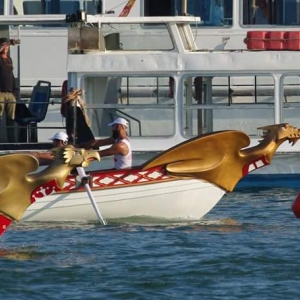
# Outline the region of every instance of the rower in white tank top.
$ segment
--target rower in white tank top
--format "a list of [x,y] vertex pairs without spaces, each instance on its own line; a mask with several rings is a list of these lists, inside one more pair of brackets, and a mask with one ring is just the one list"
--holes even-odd
[[128,152],[127,155],[115,154],[114,157],[114,168],[117,169],[126,169],[131,168],[132,164],[132,152],[130,142],[126,139],[119,139],[121,140],[116,140],[115,143],[117,143],[121,142],[126,144],[128,148]]
[[112,127],[112,136],[106,139],[99,140],[93,141],[93,147],[100,147],[108,145],[112,145],[111,147],[103,150],[99,151],[100,156],[103,157],[113,155],[114,157],[114,169],[127,169],[132,167],[132,151],[130,143],[128,139],[127,133],[128,127],[129,129],[129,124],[127,120],[123,118],[116,118],[112,123],[107,124]]

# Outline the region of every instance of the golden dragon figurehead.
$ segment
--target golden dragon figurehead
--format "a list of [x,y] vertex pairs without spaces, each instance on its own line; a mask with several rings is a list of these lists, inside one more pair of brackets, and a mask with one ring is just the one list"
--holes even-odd
[[297,128],[292,126],[287,123],[283,123],[283,124],[272,125],[260,127],[257,129],[262,131],[261,135],[263,139],[260,143],[265,142],[272,140],[275,140],[277,144],[281,144],[286,141],[287,141],[293,145],[298,141],[300,134],[300,129]]
[[35,201],[32,194],[39,189],[50,190],[49,195],[52,192],[58,191],[63,188],[65,180],[72,170],[77,167],[87,167],[92,161],[101,159],[97,151],[81,149],[77,149],[72,146],[68,145],[61,148],[57,148],[52,150],[55,156],[55,160],[46,168],[40,172],[36,172],[39,166],[38,161],[35,157],[25,154],[12,154],[0,156],[0,213],[13,220],[20,220],[24,212],[31,203]]
[[194,178],[208,181],[215,184],[228,191],[232,191],[240,179],[254,170],[270,164],[273,157],[277,149],[283,142],[287,141],[293,144],[300,138],[300,130],[288,124],[277,124],[258,128],[262,131],[262,139],[256,146],[248,148],[250,144],[250,139],[248,135],[243,132],[231,130],[210,133],[191,139],[166,151],[144,164],[143,169],[147,169],[155,166],[164,165],[166,170],[169,175],[180,178]]
[[72,168],[78,167],[80,166],[85,168],[89,166],[90,162],[96,160],[100,161],[100,156],[98,152],[98,151],[91,150],[87,150],[82,148],[75,148],[75,147],[71,145],[66,145],[68,146],[57,148],[55,148],[51,150],[54,155],[55,159],[52,165],[56,165],[63,164]]

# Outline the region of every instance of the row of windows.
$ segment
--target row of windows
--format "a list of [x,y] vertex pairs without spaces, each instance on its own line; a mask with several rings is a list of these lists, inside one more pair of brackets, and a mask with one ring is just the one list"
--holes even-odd
[[[256,135],[257,127],[269,125],[275,123],[274,104],[274,96],[275,84],[273,76],[246,76],[224,76],[186,77],[181,84],[183,93],[180,97],[183,101],[182,118],[183,134],[188,137],[208,132],[229,129],[240,129],[251,135]],[[107,120],[119,116],[125,117],[130,123],[130,136],[171,136],[175,129],[175,114],[176,108],[174,93],[177,89],[173,77],[102,77],[86,77],[84,84],[85,90],[92,90],[94,93],[86,94],[85,99],[92,124],[93,132],[98,136],[108,135]],[[299,127],[300,97],[300,76],[285,76],[283,80],[284,97],[283,101],[282,120],[295,126]],[[101,115],[103,122],[97,121]],[[98,95],[97,99],[93,98],[94,94]]]
[[[285,26],[300,25],[300,1],[296,0],[241,0],[242,12],[240,15],[241,19],[241,24],[246,25],[252,24],[255,25],[264,25],[268,24],[273,25],[283,25]],[[232,25],[233,9],[233,0],[187,0],[187,14],[201,17],[202,25],[207,26],[228,26]],[[182,0],[145,0],[145,15],[159,15],[163,16],[182,15]],[[159,5],[160,1],[164,3],[164,5]]]
[[[23,15],[48,14],[71,14],[76,12],[79,10],[84,10],[90,14],[97,14],[102,12],[102,1],[86,0],[74,0],[76,1],[70,0],[26,0],[22,1],[18,0],[14,0],[13,4],[14,14]],[[3,14],[4,8],[4,0],[0,0],[0,14]]]
[[[242,10],[240,16],[243,21],[239,22],[243,25],[264,25],[268,24],[273,25],[287,26],[300,25],[300,1],[296,0],[241,0]],[[13,0],[15,14],[71,14],[80,9],[84,10],[91,14],[102,13],[102,0],[17,0]],[[233,9],[233,0],[187,0],[187,14],[201,17],[203,26],[228,26],[232,25]],[[141,6],[143,10],[142,14],[146,16],[171,16],[183,14],[182,4],[182,0],[144,0]],[[4,0],[0,0],[0,14],[3,13],[3,4]],[[107,1],[105,9],[114,9],[109,7],[109,1]],[[124,6],[125,1],[120,4]]]

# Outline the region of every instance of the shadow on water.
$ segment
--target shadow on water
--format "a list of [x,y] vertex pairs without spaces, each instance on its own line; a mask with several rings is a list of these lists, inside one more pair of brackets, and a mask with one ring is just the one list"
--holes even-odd
[[60,232],[73,230],[90,231],[88,230],[101,231],[119,231],[123,232],[144,230],[147,231],[160,231],[174,229],[191,231],[195,230],[200,231],[213,230],[224,231],[231,231],[242,230],[243,225],[238,223],[239,222],[232,218],[206,220],[208,219],[194,220],[173,220],[161,218],[155,218],[148,216],[134,216],[126,218],[111,219],[107,220],[107,226],[102,226],[98,221],[88,222],[29,222],[17,224],[14,224],[13,230],[16,232],[26,232],[42,230],[59,230]]
[[27,247],[22,247],[14,249],[12,248],[13,249],[0,248],[0,258],[2,258],[12,260],[26,261],[27,260],[36,260],[40,259],[46,255],[47,254],[42,253],[38,251],[39,246],[25,246]]

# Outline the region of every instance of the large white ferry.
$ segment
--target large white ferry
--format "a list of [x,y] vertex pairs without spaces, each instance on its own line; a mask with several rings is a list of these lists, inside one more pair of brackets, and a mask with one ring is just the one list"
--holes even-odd
[[[4,24],[1,19],[18,20],[20,16],[26,17],[33,15],[43,20],[43,24],[23,24],[19,26],[10,26],[10,36],[21,38],[20,53],[20,79],[22,87],[33,87],[38,80],[50,80],[54,90],[60,91],[61,84],[67,77],[66,65],[67,61],[67,26],[62,24],[45,24],[46,17],[60,14],[63,15],[75,13],[79,8],[90,14],[105,14],[111,16],[145,17],[166,16],[173,16],[187,14],[191,16],[200,17],[201,21],[194,24],[193,29],[196,43],[199,49],[215,50],[224,48],[233,50],[246,48],[244,41],[246,34],[249,30],[297,30],[300,23],[299,11],[300,3],[296,0],[279,0],[267,1],[268,13],[268,24],[253,24],[253,14],[257,4],[255,0],[234,1],[230,0],[191,0],[187,1],[179,0],[60,0],[0,0],[0,24]],[[218,10],[222,18],[217,18]],[[219,9],[217,3],[221,5]]]
[[[188,1],[187,10],[181,5],[183,1],[102,1],[101,5],[93,2],[93,7],[103,12],[113,10],[116,17],[95,15],[70,23],[63,22],[65,15],[25,15],[3,16],[3,24],[26,24],[17,26],[10,25],[9,31],[10,37],[20,37],[20,46],[11,47],[13,51],[19,48],[21,89],[30,88],[40,79],[50,81],[53,91],[60,90],[62,81],[68,78],[70,87],[83,89],[94,135],[99,138],[110,134],[107,124],[118,115],[127,118],[130,124],[129,134],[134,151],[161,151],[199,134],[226,129],[237,129],[246,132],[251,138],[251,146],[258,142],[257,127],[273,124],[286,123],[299,127],[299,97],[300,53],[299,49],[289,50],[256,51],[247,49],[245,39],[250,31],[281,32],[298,32],[297,19],[292,17],[299,6],[298,1],[268,1],[268,24],[260,25],[250,23],[254,8],[254,1],[220,1],[224,15],[220,24],[213,24],[216,1]],[[60,114],[60,105],[50,105],[45,119],[38,124],[38,142],[46,142],[55,128],[62,128],[66,125]],[[293,154],[299,152],[299,145],[282,144],[278,152],[293,152],[291,162],[284,168],[280,161],[275,172],[298,173],[297,157]],[[59,2],[45,2],[42,7],[44,12],[62,12],[53,7],[61,7]],[[184,12],[190,17],[171,17]],[[23,5],[14,5],[21,14]],[[79,8],[86,8],[86,3],[80,3]],[[120,13],[128,17],[118,17]]]

